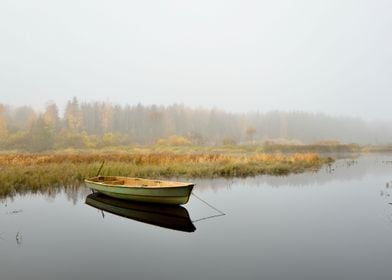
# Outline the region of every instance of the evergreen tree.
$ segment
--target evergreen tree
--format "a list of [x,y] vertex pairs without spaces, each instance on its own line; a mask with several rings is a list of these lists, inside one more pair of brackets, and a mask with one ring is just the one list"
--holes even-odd
[[64,118],[65,118],[66,128],[72,132],[78,132],[81,130],[82,126],[82,116],[77,98],[73,97],[72,101],[68,101],[65,111]]
[[52,149],[54,145],[54,136],[53,132],[49,126],[46,122],[43,116],[39,116],[38,118],[33,125],[30,132],[30,141],[29,150],[36,152],[41,152],[50,149]]

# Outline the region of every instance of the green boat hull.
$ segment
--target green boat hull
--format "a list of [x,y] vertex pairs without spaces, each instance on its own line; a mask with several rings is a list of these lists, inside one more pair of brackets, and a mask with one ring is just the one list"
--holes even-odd
[[[114,198],[122,199],[139,202],[155,203],[177,205],[185,204],[188,202],[194,185],[186,183],[179,183],[175,186],[166,187],[163,181],[159,181],[161,186],[158,186],[143,184],[145,182],[154,182],[150,180],[138,179],[141,184],[133,186],[125,185],[121,185],[110,183],[96,181],[86,178],[85,183],[88,188]],[[118,178],[127,178],[125,177],[115,177]],[[167,182],[170,183],[174,182]]]

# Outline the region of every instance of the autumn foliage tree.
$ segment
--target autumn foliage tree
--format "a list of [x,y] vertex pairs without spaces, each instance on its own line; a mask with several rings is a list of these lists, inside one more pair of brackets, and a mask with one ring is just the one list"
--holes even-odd
[[48,127],[54,132],[59,130],[60,126],[60,122],[59,111],[57,105],[54,103],[50,103],[48,104],[47,105],[45,111],[43,115],[43,119]]
[[5,105],[1,104],[0,105],[0,139],[4,139],[8,136],[8,132],[7,123],[5,112]]
[[143,145],[231,145],[245,143],[250,143],[281,140],[282,143],[315,143],[327,139],[335,139],[343,143],[358,142],[362,144],[375,143],[392,143],[392,126],[388,123],[371,123],[355,118],[341,118],[318,114],[299,112],[281,112],[275,111],[264,113],[230,113],[217,109],[191,108],[178,103],[169,106],[147,105],[122,105],[109,102],[81,102],[74,96],[66,105],[63,114],[54,102],[48,104],[42,112],[27,106],[15,107],[0,105],[0,150],[42,150],[56,148],[60,149],[69,148],[92,149],[106,147],[115,147],[138,144]]
[[256,133],[256,128],[252,127],[254,126],[250,126],[246,128],[245,132],[248,139],[253,142],[255,133]]

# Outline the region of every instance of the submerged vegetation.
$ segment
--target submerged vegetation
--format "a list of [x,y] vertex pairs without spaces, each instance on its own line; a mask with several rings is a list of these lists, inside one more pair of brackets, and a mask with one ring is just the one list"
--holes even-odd
[[106,162],[100,174],[104,175],[115,175],[154,178],[166,178],[181,177],[185,178],[206,177],[240,177],[253,176],[262,174],[283,175],[311,170],[317,170],[324,164],[332,161],[332,158],[322,158],[314,153],[299,153],[288,155],[279,154],[253,153],[194,153],[141,151],[132,153],[123,151],[112,152],[60,152],[49,154],[0,154],[0,196],[2,196],[29,191],[33,192],[53,190],[66,186],[79,186],[85,178],[95,176],[102,162]]

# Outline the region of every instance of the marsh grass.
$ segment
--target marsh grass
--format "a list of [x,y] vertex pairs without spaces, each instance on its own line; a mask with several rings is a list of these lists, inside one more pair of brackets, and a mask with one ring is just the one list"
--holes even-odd
[[105,160],[105,165],[101,171],[101,175],[111,175],[156,178],[169,178],[178,177],[189,178],[204,177],[208,178],[221,177],[241,177],[254,176],[262,174],[279,175],[286,175],[290,173],[298,173],[311,170],[317,170],[324,164],[333,160],[329,158],[322,158],[314,153],[298,153],[289,155],[257,153],[250,154],[232,153],[203,153],[143,152],[139,153],[119,152],[64,152],[49,154],[0,154],[0,196],[3,196],[27,192],[47,192],[54,189],[69,186],[79,186],[85,178],[95,176],[103,160]]

